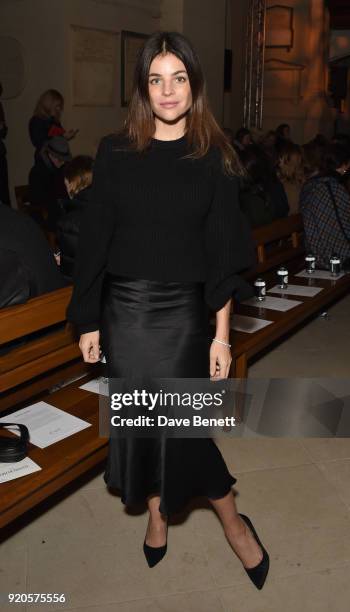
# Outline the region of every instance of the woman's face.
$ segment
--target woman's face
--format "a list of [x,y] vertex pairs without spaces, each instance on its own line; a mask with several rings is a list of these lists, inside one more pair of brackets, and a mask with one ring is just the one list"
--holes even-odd
[[242,139],[241,142],[241,144],[245,147],[246,147],[252,144],[251,134],[245,134]]
[[60,103],[56,103],[53,108],[53,116],[58,120],[60,120],[63,110],[62,104]]
[[266,146],[271,147],[273,147],[276,143],[276,139],[275,134],[271,133],[269,134],[268,134],[265,140],[265,142]]
[[289,126],[285,126],[283,129],[283,135],[285,139],[289,140],[290,138],[290,128]]
[[152,110],[157,117],[166,122],[175,122],[187,112],[192,104],[192,94],[188,75],[183,62],[170,52],[165,55],[155,57],[150,66],[149,79],[149,96]]

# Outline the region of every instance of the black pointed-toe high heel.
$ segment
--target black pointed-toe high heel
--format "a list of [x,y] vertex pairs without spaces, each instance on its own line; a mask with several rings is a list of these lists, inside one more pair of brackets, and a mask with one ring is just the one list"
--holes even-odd
[[[148,564],[150,568],[155,566],[165,555],[167,551],[167,540],[166,544],[160,547],[153,547],[146,544],[146,537],[143,546],[143,550]],[[167,524],[166,538],[168,531],[168,526]]]
[[249,527],[254,535],[255,539],[260,546],[263,552],[263,557],[259,564],[252,568],[244,568],[249,577],[256,587],[260,590],[263,586],[265,582],[269,569],[269,556],[267,552],[263,546],[258,536],[252,523],[249,518],[245,515],[239,513],[239,515],[245,522]]

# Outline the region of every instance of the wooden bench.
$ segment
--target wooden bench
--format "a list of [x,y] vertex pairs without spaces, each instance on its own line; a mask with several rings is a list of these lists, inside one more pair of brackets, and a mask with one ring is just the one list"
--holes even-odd
[[[348,293],[350,288],[350,273],[334,281],[317,279],[310,280],[293,276],[297,272],[302,270],[305,266],[304,260],[305,254],[303,243],[303,227],[301,215],[296,214],[253,231],[258,261],[256,266],[244,274],[245,278],[252,283],[258,276],[264,278],[268,289],[277,284],[276,270],[282,264],[289,270],[289,283],[304,285],[311,282],[316,286],[324,289],[314,297],[289,296],[302,303],[286,312],[265,309],[262,301],[260,309],[242,304],[234,303],[234,313],[273,321],[270,325],[253,333],[248,333],[231,330],[232,362],[230,377],[246,378],[248,374],[248,363],[250,359],[277,341],[282,340],[286,335]],[[279,294],[271,294],[277,298]]]
[[280,219],[269,225],[253,230],[253,238],[256,246],[257,260],[257,265],[243,275],[248,280],[254,281],[257,276],[260,276],[277,269],[281,265],[292,265],[293,268],[301,266],[304,260],[305,252],[303,241],[303,223],[301,214],[295,214],[283,219]]
[[[98,396],[78,388],[86,380],[99,374],[98,366],[84,363],[72,328],[66,321],[66,308],[70,299],[72,288],[66,287],[30,300],[26,304],[0,309],[0,414],[11,420],[10,412],[41,400],[45,401],[91,423],[90,427],[44,449],[30,444],[29,457],[40,466],[42,470],[20,478],[0,484],[0,528],[4,526],[106,458],[108,439],[99,436],[99,407]],[[50,393],[53,387],[82,376],[83,377]]]

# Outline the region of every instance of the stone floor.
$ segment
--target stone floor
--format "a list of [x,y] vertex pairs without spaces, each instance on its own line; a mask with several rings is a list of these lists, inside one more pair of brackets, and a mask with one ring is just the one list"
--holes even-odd
[[[0,593],[65,593],[65,604],[0,605],[1,612],[16,609],[49,611],[60,610],[95,612],[232,612],[330,612],[346,612],[350,607],[350,439],[304,438],[257,438],[253,439],[216,440],[229,468],[238,479],[234,489],[239,510],[250,516],[270,555],[271,569],[263,590],[259,591],[251,584],[240,563],[224,538],[220,524],[210,507],[200,500],[194,501],[186,514],[169,527],[167,556],[155,568],[149,569],[141,550],[147,521],[146,512],[126,514],[119,498],[107,492],[100,472],[53,499],[40,511],[33,512],[16,527],[0,547]],[[250,367],[250,377],[329,377],[350,378],[350,296],[329,309],[329,320],[317,318]]]

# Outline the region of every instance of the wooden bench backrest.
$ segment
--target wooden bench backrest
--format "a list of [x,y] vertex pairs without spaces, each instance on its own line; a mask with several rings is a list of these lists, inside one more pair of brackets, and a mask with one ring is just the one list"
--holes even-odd
[[305,251],[303,243],[303,226],[302,217],[299,213],[283,219],[280,219],[266,226],[253,230],[253,237],[255,242],[257,255],[257,265],[252,269],[247,271],[244,275],[246,279],[251,279],[258,275],[262,274],[271,270],[282,264],[301,260]]
[[[73,287],[69,286],[49,293],[30,300],[24,304],[0,309],[0,411],[12,407],[21,402],[48,389],[52,386],[67,379],[88,371],[88,367],[82,360],[81,353],[71,325],[66,322],[66,311]],[[6,344],[12,342],[12,347]]]

